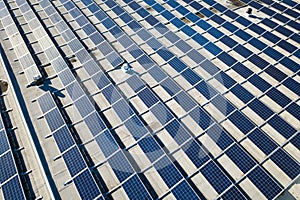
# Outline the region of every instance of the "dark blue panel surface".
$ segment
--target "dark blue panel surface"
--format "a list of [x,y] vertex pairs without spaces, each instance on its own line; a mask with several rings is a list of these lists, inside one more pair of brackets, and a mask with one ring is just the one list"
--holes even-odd
[[152,199],[150,195],[147,191],[143,185],[143,184],[139,178],[138,179],[138,175],[135,175],[125,182],[122,186],[129,198],[130,199],[137,199],[150,200]]
[[166,131],[170,134],[170,135],[178,144],[179,145],[183,144],[186,141],[191,137],[186,130],[177,120],[174,120],[165,126]]
[[223,192],[232,184],[228,177],[222,172],[220,168],[218,168],[216,164],[212,161],[207,164],[201,169],[200,170],[203,175],[207,180],[220,195]]
[[206,152],[202,149],[200,145],[193,140],[188,141],[190,142],[185,143],[182,147],[183,150],[189,158],[194,164],[198,169],[200,167],[210,159]]
[[228,117],[233,124],[239,129],[240,129],[242,133],[246,134],[250,131],[255,127],[254,124],[253,124],[243,115],[238,111],[235,112]]

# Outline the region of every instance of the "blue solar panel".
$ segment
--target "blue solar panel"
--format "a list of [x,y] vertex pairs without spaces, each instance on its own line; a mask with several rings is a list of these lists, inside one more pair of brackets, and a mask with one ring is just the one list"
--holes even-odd
[[209,137],[223,150],[224,150],[234,142],[234,141],[223,129],[220,125],[216,124],[212,126],[206,131],[206,132]]
[[0,130],[0,155],[9,150],[10,148],[7,136],[5,130]]
[[94,112],[92,113],[85,118],[84,121],[89,129],[90,133],[94,136],[103,131],[106,127],[104,123],[100,117],[97,113],[98,112]]
[[277,115],[276,115],[272,117],[268,122],[274,129],[278,131],[281,135],[287,139],[294,135],[297,131],[290,125],[285,121],[282,119]]
[[281,59],[283,56],[284,58],[284,55],[274,49],[270,47],[269,47],[267,48],[266,48],[263,52],[270,56],[271,57],[275,60],[277,61]]
[[160,83],[160,84],[168,94],[172,96],[179,92],[180,91],[182,90],[175,84],[173,80],[169,79],[165,79],[165,80]]
[[100,196],[101,194],[101,193],[92,176],[88,169],[84,171],[80,175],[76,176],[73,180],[78,192],[81,199],[95,199],[95,198]]
[[299,96],[300,96],[300,83],[296,81],[292,78],[291,79],[290,77],[286,79],[283,83],[283,85],[290,89],[292,91]]
[[190,140],[182,146],[183,151],[184,151],[189,158],[194,164],[197,168],[199,168],[210,159],[207,153],[202,149],[200,145],[193,140]]
[[236,59],[231,56],[227,53],[225,52],[223,52],[216,57],[218,58],[228,66],[230,67],[230,66],[234,65],[237,61]]
[[20,200],[24,199],[24,200],[26,199],[23,192],[22,188],[21,183],[18,176],[16,176],[14,177],[3,185],[0,187],[2,187],[2,191],[4,199],[16,199]]
[[287,176],[293,180],[294,179],[300,174],[300,165],[282,149],[278,149],[275,153],[271,155],[270,159],[284,172]]
[[182,40],[181,40],[177,42],[176,41],[175,46],[183,52],[186,53],[190,50],[192,49],[192,47]]
[[229,101],[221,95],[218,95],[214,97],[211,101],[211,102],[220,112],[226,116],[235,110],[235,109]]
[[13,156],[11,152],[11,150],[3,155],[1,155],[0,160],[0,183],[2,184],[17,173],[15,164],[14,163]]
[[209,100],[215,96],[216,94],[217,96],[217,91],[212,87],[209,85],[204,81],[200,82],[199,84],[195,85],[195,87],[197,90],[198,91],[207,99]]
[[159,102],[159,103],[155,105],[151,108],[150,109],[150,110],[162,125],[164,125],[170,121],[170,120],[174,118],[174,116],[172,114],[166,107],[163,103]]
[[238,44],[236,41],[225,35],[224,34],[224,38],[223,36],[220,40],[221,41],[229,47],[232,48]]
[[216,191],[216,192],[220,194],[226,190],[232,183],[231,182],[228,178],[221,170],[213,161],[211,161],[202,168],[200,170],[203,175]]
[[164,153],[162,149],[156,141],[150,136],[146,136],[138,142],[138,143],[140,147],[146,155],[150,161],[151,162],[153,163],[154,162],[163,155],[164,155]]
[[242,149],[239,145],[235,144],[229,148],[225,153],[238,167],[243,173],[246,173],[252,169],[256,164],[256,162]]
[[265,69],[265,72],[272,76],[275,79],[280,82],[284,80],[287,76],[286,74],[281,71],[277,68],[272,65],[271,65]]
[[293,102],[293,103],[290,104],[286,109],[286,110],[299,120],[300,120],[300,106],[297,104]]
[[58,76],[60,79],[63,85],[65,86],[72,82],[73,81],[75,81],[75,79],[73,75],[69,69],[67,69],[63,71],[58,74]]
[[262,50],[266,48],[267,46],[268,48],[268,46],[256,38],[251,38],[253,39],[249,40],[249,43],[255,47],[256,48],[260,50]]
[[128,120],[124,122],[124,124],[132,136],[137,140],[145,135],[148,131],[143,124],[139,119],[137,116],[133,116]]
[[187,69],[180,74],[192,85],[194,85],[202,80],[200,76],[195,73],[194,71],[189,68]]
[[263,92],[264,92],[270,88],[271,86],[271,85],[260,77],[257,75],[255,74],[249,78],[248,81],[258,88],[260,90]]
[[217,80],[227,88],[229,88],[236,84],[236,81],[226,74],[225,72],[221,71],[220,70],[220,74],[219,72],[216,76],[215,74],[215,79]]
[[174,120],[165,126],[165,129],[170,135],[177,143],[179,145],[183,144],[186,141],[191,137],[184,127],[176,120]]
[[80,98],[74,102],[74,104],[82,118],[86,117],[88,115],[94,111],[94,107],[91,103],[87,96],[84,96]]
[[254,124],[253,124],[243,115],[238,111],[237,111],[233,113],[228,117],[233,124],[240,130],[241,130],[242,133],[246,134],[250,131],[255,127]]
[[204,47],[204,48],[214,55],[216,56],[222,52],[222,49],[221,49],[213,43],[212,42],[208,42]]
[[230,91],[234,94],[245,103],[247,103],[254,98],[254,96],[244,88],[240,85],[236,84],[238,85],[236,85],[232,88],[231,89]]
[[278,147],[277,144],[264,133],[259,129],[256,129],[248,135],[248,138],[263,152],[267,155],[268,155],[272,152]]
[[269,32],[267,32],[262,35],[262,36],[269,40],[270,41],[274,43],[276,43],[281,40],[280,39],[278,36],[276,36],[273,34]]
[[150,195],[147,191],[143,185],[143,184],[139,178],[138,179],[138,175],[135,175],[125,182],[122,186],[129,198],[130,199],[137,199],[150,200],[152,199]]
[[183,200],[190,199],[190,200],[195,199],[199,199],[199,197],[197,195],[186,181],[185,180],[183,181],[177,185],[172,189],[172,194],[174,195],[175,199],[179,200]]
[[[43,95],[38,98],[37,100],[42,111],[42,113],[46,113],[47,112],[55,107],[56,107],[56,105],[50,93],[47,93]],[[1,130],[1,125],[0,128]]]
[[55,140],[60,151],[61,152],[63,152],[75,144],[75,143],[71,134],[67,126],[64,126],[62,127],[53,133],[53,136]]
[[149,68],[148,73],[156,80],[154,81],[160,82],[167,77],[167,75],[163,73],[162,72],[162,71],[159,67],[155,65],[156,66],[153,66],[150,70]]
[[110,104],[112,104],[119,100],[120,98],[121,100],[121,97],[119,93],[115,88],[113,85],[110,85],[106,87],[102,90],[102,92],[106,99]]
[[266,120],[271,117],[274,113],[274,112],[261,102],[259,100],[255,99],[250,103],[247,105],[257,114],[263,119]]
[[125,100],[121,99],[123,100],[121,100],[117,102],[112,106],[116,113],[120,118],[123,122],[124,121],[134,114],[134,113]]
[[119,151],[119,152],[115,154],[111,157],[108,159],[108,163],[109,163],[119,181],[122,182],[134,173],[134,171],[130,164],[122,152],[123,151]]
[[247,176],[256,187],[264,194],[267,199],[274,199],[282,190],[282,189],[266,172],[259,166],[258,165],[255,169],[250,172]]
[[119,149],[119,147],[115,140],[111,134],[108,130],[107,130],[103,132],[94,138],[106,158],[113,154],[115,152]]
[[142,90],[137,94],[142,101],[143,101],[145,105],[149,108],[155,104],[159,101],[157,97],[153,94],[149,88],[146,88]]
[[157,162],[154,165],[155,168],[166,184],[170,189],[172,187],[177,183],[183,178],[179,172],[175,167],[171,161],[170,161],[166,156],[162,158]]
[[188,95],[184,92],[183,91],[178,93],[174,96],[174,98],[181,107],[187,112],[188,112],[197,105],[197,103],[191,99],[189,95]]
[[214,75],[215,74],[219,71],[221,70],[214,64],[210,61],[209,60],[205,60],[200,66],[207,71],[210,75]]
[[190,51],[187,53],[187,57],[188,55],[195,63],[200,64],[204,59],[205,61],[205,57],[199,53],[195,50],[194,49]]
[[278,104],[283,107],[284,107],[290,103],[291,101],[291,100],[278,90],[274,88],[270,88],[272,89],[270,90],[265,94],[268,96]]
[[[222,23],[222,26],[231,32],[234,32],[239,29],[239,28],[231,23],[227,22],[226,21],[223,25]],[[229,37],[227,36],[226,36],[224,37]]]
[[145,86],[145,85],[138,76],[133,76],[129,77],[126,81],[126,82],[132,89],[135,93],[137,93],[142,89],[147,86]]
[[245,197],[239,189],[236,189],[238,188],[234,186],[232,187],[224,193],[221,197],[221,199],[232,199],[232,200],[236,199],[240,200],[244,200],[249,199]]
[[71,176],[72,177],[79,173],[81,171],[85,168],[87,167],[85,162],[81,155],[81,154],[77,147],[73,147],[62,155],[63,158]]
[[201,107],[197,107],[193,109],[189,114],[195,121],[203,130],[207,129],[213,122],[213,120]]
[[253,54],[254,53],[243,46],[239,44],[240,45],[237,45],[234,49],[234,50],[245,58],[247,58]]
[[65,124],[65,123],[58,109],[59,108],[56,108],[54,109],[49,112],[45,114],[45,118],[49,127],[51,132],[52,132],[56,130],[61,127],[61,126]]

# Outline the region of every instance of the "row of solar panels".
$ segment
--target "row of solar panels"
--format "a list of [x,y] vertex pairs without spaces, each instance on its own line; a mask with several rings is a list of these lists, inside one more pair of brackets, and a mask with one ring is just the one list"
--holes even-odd
[[3,195],[4,200],[15,199],[25,199],[24,191],[23,190],[17,168],[15,163],[13,153],[12,155],[12,150],[10,146],[7,133],[1,116],[0,117],[0,190],[3,193],[0,192],[0,197]]
[[[15,52],[19,62],[20,62],[22,69],[26,76],[28,83],[28,84],[34,81],[33,77],[37,76],[41,76],[41,75],[37,67],[35,62],[32,58],[28,49],[25,43],[22,39],[22,37],[20,33],[8,11],[4,2],[5,1],[1,1],[0,4],[0,18],[2,25],[6,32],[10,41]],[[23,17],[27,17],[30,15],[28,14]]]

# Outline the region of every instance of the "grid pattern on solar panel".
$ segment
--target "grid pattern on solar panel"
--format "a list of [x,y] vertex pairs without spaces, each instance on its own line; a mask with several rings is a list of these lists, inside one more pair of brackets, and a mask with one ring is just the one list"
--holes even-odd
[[129,198],[130,199],[141,199],[148,200],[152,199],[150,195],[144,187],[142,186],[141,181],[138,177],[139,176],[135,175],[128,180],[122,185],[125,191]]

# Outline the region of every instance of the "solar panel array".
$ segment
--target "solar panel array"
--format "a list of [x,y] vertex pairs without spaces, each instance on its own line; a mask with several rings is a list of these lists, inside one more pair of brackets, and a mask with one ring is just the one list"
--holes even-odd
[[[53,93],[45,92],[36,99],[50,132],[47,138],[54,138],[59,154],[53,160],[62,159],[70,177],[64,181],[66,187],[73,183],[80,199],[102,199],[108,197],[139,199],[173,198],[180,199],[223,199],[276,198],[300,176],[299,156],[300,148],[299,138],[300,110],[300,91],[299,74],[300,70],[299,29],[300,5],[292,1],[240,0],[246,5],[264,14],[258,23],[214,0],[195,1],[191,0],[163,0],[159,2],[152,0],[106,0],[102,1],[40,0],[34,1],[16,0],[17,10],[23,17],[39,47],[45,55],[45,59],[53,69],[54,80],[61,87]],[[13,11],[8,9],[10,2],[0,2],[0,19],[20,61],[27,78],[39,72],[34,60],[34,54],[24,41],[27,36],[21,34],[11,15]],[[63,47],[57,45],[49,30],[53,28],[79,63],[81,72],[77,72],[62,53]],[[117,82],[113,72],[118,70],[123,63],[129,63],[135,71],[126,75],[124,80]],[[15,167],[14,173],[0,185],[5,196],[5,184],[18,182],[19,195],[23,194]],[[65,111],[68,107],[72,107],[74,113],[78,113],[79,120],[71,125]],[[67,105],[58,100],[61,90],[69,98]],[[9,154],[14,161],[8,145],[4,153],[0,153],[0,159]],[[84,85],[88,80],[94,87],[93,93]],[[81,147],[88,148],[89,144],[94,144],[92,151],[83,151]],[[26,52],[19,54],[18,47],[22,44]],[[46,16],[42,21],[38,16],[41,11]],[[94,50],[99,53],[100,61],[93,55]],[[83,81],[77,73],[85,73]],[[75,125],[87,126],[85,130]],[[117,196],[120,189],[123,196]],[[33,10],[40,7],[38,13]],[[14,41],[14,34],[19,39]],[[51,24],[50,28],[44,20]]]
[[11,149],[10,144],[8,139],[8,135],[6,130],[1,115],[0,117],[0,190],[2,193],[2,195],[0,191],[0,197],[1,196],[5,199],[25,199],[25,195],[24,194],[23,189],[14,158],[13,154],[13,150]]

